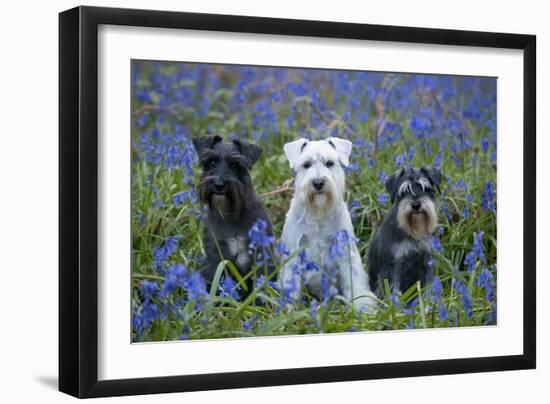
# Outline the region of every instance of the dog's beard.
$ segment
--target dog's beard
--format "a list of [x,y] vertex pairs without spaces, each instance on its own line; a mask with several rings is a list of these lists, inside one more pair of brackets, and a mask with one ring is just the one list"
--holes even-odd
[[342,198],[338,192],[332,179],[328,178],[322,191],[321,192],[314,189],[308,181],[305,186],[303,192],[303,201],[309,213],[316,217],[323,217],[330,212],[338,198]]
[[420,211],[416,212],[412,209],[411,204],[409,199],[405,199],[401,201],[398,207],[397,216],[398,224],[403,230],[416,239],[425,239],[430,236],[434,232],[437,225],[438,218],[437,211],[435,204],[432,200],[426,197],[420,197],[421,206]]
[[334,202],[334,195],[332,191],[326,190],[322,191],[324,192],[310,191],[307,196],[307,205],[317,216],[321,216],[325,213],[329,211],[332,206]]
[[237,216],[245,204],[244,193],[244,185],[238,181],[232,181],[227,184],[225,192],[221,194],[214,192],[212,182],[214,178],[209,176],[206,176],[200,179],[197,189],[201,203],[208,205],[210,211],[218,214],[224,219],[229,219]]

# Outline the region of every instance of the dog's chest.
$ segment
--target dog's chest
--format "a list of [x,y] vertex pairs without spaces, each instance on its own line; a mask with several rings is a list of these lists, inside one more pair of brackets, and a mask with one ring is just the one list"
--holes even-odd
[[250,256],[248,246],[248,238],[245,236],[236,236],[234,237],[230,237],[226,239],[226,245],[229,257],[238,267],[242,269],[247,267],[250,263]]
[[402,259],[406,259],[408,257],[421,255],[426,254],[430,252],[430,247],[428,241],[420,240],[412,240],[406,239],[392,246],[391,250],[394,260],[398,261]]

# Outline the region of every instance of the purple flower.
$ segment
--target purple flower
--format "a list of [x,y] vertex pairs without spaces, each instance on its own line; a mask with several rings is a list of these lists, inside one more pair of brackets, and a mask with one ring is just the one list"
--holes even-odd
[[184,287],[188,276],[188,274],[186,266],[182,264],[176,264],[168,269],[167,272],[164,283],[160,292],[160,297],[165,297],[174,293],[176,287]]
[[179,244],[179,240],[180,236],[174,236],[166,239],[164,245],[160,247],[155,247],[153,250],[153,255],[154,261],[153,270],[163,272],[164,267],[167,261],[177,250]]
[[482,138],[481,143],[481,148],[485,154],[488,150],[489,146],[489,140],[486,138]]
[[473,314],[472,308],[473,304],[472,298],[469,290],[467,286],[460,281],[453,280],[455,283],[455,290],[461,295],[461,299],[463,310],[466,312],[467,316],[471,318]]
[[145,301],[149,301],[154,297],[155,297],[158,286],[159,285],[155,282],[145,280],[141,282],[140,287],[140,291],[142,296]]
[[227,276],[222,279],[219,288],[222,296],[227,298],[231,298],[238,301],[242,298],[238,292],[241,288],[231,277]]
[[482,207],[484,211],[490,210],[494,212],[496,211],[495,202],[494,203],[495,193],[495,189],[494,185],[492,181],[488,181],[487,183],[486,181],[484,188],[482,192]]
[[249,239],[249,248],[254,249],[257,247],[263,247],[263,248],[271,246],[274,240],[274,236],[268,234],[268,223],[264,220],[258,219],[256,223],[252,226],[248,233]]
[[348,253],[348,246],[350,242],[350,238],[348,232],[345,230],[338,230],[335,234],[331,239],[329,247],[329,260],[333,262],[338,260],[338,259],[347,255]]
[[466,266],[468,273],[475,269],[476,263],[480,260],[485,264],[485,260],[483,240],[484,232],[480,231],[474,235],[474,240],[471,251],[467,253],[464,262]]
[[495,295],[494,288],[493,274],[485,267],[483,267],[480,273],[476,282],[476,286],[485,288],[485,299],[487,303],[490,303],[493,299]]
[[187,279],[185,283],[185,287],[187,290],[187,298],[190,300],[196,300],[198,311],[202,310],[202,303],[208,301],[210,296],[207,291],[206,284],[204,279],[199,272],[193,272]]
[[385,206],[388,204],[389,200],[389,195],[385,192],[383,192],[378,194],[378,201],[381,205]]
[[434,236],[432,236],[431,239],[431,245],[432,249],[438,252],[438,253],[442,253],[443,249],[441,241],[438,237]]
[[254,315],[247,321],[243,320],[241,321],[241,325],[243,329],[248,331],[252,331],[255,324],[258,319],[258,315]]
[[380,181],[380,182],[385,183],[389,176],[383,171],[379,171],[378,173],[378,177]]
[[437,304],[441,299],[442,291],[442,284],[440,279],[439,276],[436,276],[433,281],[432,284],[432,288],[434,300]]
[[448,309],[444,306],[442,302],[438,306],[440,319],[442,321],[446,321],[448,317]]

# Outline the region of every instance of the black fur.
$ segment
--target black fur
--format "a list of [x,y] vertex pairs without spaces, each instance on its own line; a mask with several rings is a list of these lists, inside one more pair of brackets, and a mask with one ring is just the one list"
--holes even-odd
[[[208,206],[208,213],[203,237],[206,254],[206,258],[202,264],[201,272],[207,281],[211,281],[219,264],[222,259],[227,259],[233,262],[243,276],[249,272],[255,258],[248,254],[248,259],[243,259],[243,246],[248,253],[248,231],[258,219],[262,219],[268,223],[268,234],[272,233],[271,225],[266,208],[261,199],[254,190],[249,171],[260,157],[262,152],[262,148],[242,140],[235,140],[225,143],[219,135],[197,137],[192,140],[199,157],[199,163],[202,170],[197,189],[202,203]],[[226,201],[226,209],[220,210],[216,202],[216,198]],[[238,246],[235,254],[235,245]]]
[[[412,203],[423,197],[430,198],[435,204],[435,190],[439,190],[442,177],[440,170],[436,168],[423,167],[418,170],[411,168],[404,168],[396,172],[386,181],[385,185],[394,204],[388,212],[370,244],[368,254],[368,270],[371,289],[381,298],[384,290],[384,279],[387,279],[392,293],[401,293],[407,290],[419,280],[423,286],[430,283],[434,275],[431,263],[432,257],[430,239],[417,239],[400,227],[397,219],[399,203]],[[411,191],[399,193],[399,188],[406,181],[411,181]],[[430,187],[423,188],[417,181],[423,178],[429,181]]]

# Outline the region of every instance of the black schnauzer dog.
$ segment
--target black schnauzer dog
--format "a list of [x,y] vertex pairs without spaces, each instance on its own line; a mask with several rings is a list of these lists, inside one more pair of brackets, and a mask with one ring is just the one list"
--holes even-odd
[[385,185],[391,197],[392,206],[370,244],[368,254],[368,268],[371,288],[380,298],[384,290],[384,279],[388,279],[390,287],[392,293],[403,293],[418,281],[424,286],[432,281],[434,274],[431,263],[432,258],[431,247],[431,236],[437,227],[438,217],[436,204],[435,191],[440,191],[442,176],[440,169],[429,167],[423,167],[419,169],[407,168],[400,169],[387,179]]
[[267,231],[270,236],[272,231],[266,208],[261,199],[256,193],[253,187],[249,171],[261,156],[262,148],[242,140],[236,139],[229,143],[224,143],[219,135],[194,137],[193,142],[199,158],[199,164],[202,170],[197,189],[201,203],[209,206],[203,240],[206,252],[206,258],[200,271],[207,281],[212,281],[217,267],[221,260],[227,259],[233,262],[243,276],[248,273],[255,259],[249,252],[248,231],[259,218],[269,223]]

